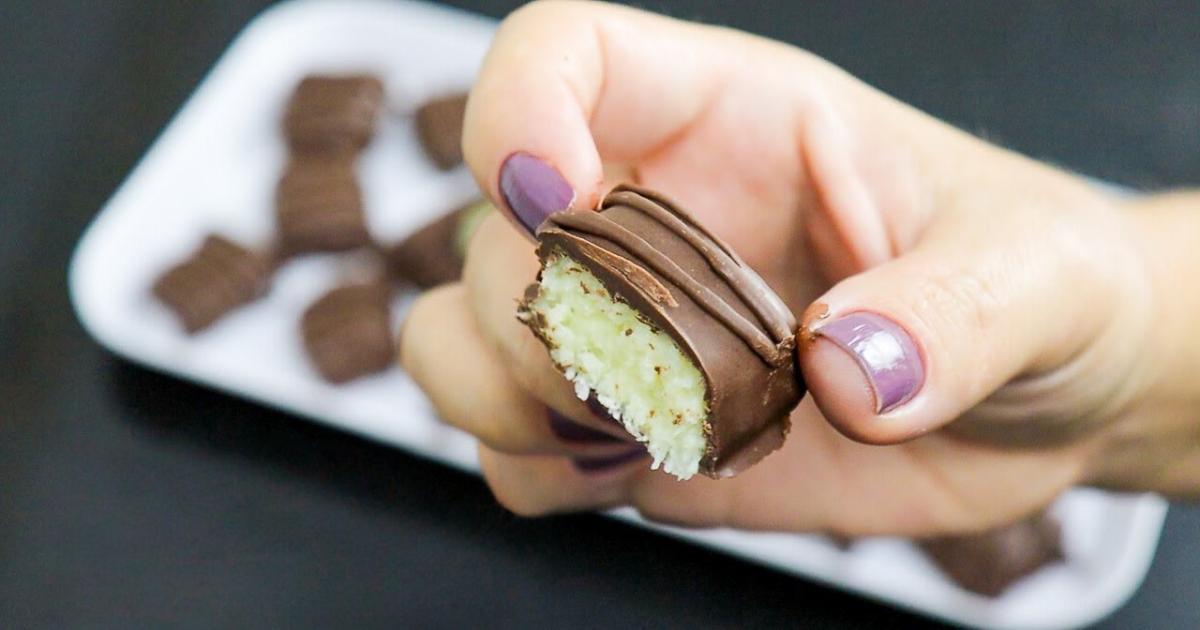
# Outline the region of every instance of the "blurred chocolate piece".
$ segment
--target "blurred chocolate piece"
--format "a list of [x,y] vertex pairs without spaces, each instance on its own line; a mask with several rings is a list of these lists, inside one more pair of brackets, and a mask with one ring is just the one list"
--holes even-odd
[[338,384],[387,369],[394,360],[395,350],[391,332],[389,288],[379,283],[344,286],[332,290],[315,302],[304,312],[301,323],[301,331],[305,348],[316,369],[326,381]]
[[463,162],[462,143],[463,122],[467,98],[467,94],[458,94],[429,101],[417,111],[416,122],[419,139],[428,157],[442,170],[454,168]]
[[1061,543],[1061,530],[1058,520],[1044,512],[1009,526],[971,535],[941,537],[919,541],[919,545],[945,574],[964,589],[990,597],[997,597],[1019,580],[1047,565],[1064,559]]
[[493,208],[489,202],[481,199],[459,208],[457,228],[454,235],[453,248],[460,258],[465,258],[471,240],[479,226]]
[[262,295],[268,286],[269,266],[267,261],[248,250],[220,236],[210,235],[190,257],[165,272],[153,285],[152,293],[174,312],[188,333],[193,334],[207,327],[229,311]]
[[826,534],[827,540],[835,547],[841,551],[847,551],[852,548],[856,541],[854,538],[838,534],[832,534]]
[[285,256],[308,252],[325,251],[343,251],[367,245],[369,240],[361,192],[355,172],[354,159],[341,155],[309,155],[295,157],[289,164],[277,187],[276,200],[276,212],[278,235],[281,254]]
[[407,238],[384,252],[391,273],[397,278],[423,288],[429,288],[458,280],[462,274],[467,244],[475,229],[491,207],[486,201],[479,200],[461,207],[424,226]]
[[376,77],[365,75],[329,76],[314,75],[305,78],[296,87],[286,107],[283,124],[284,133],[293,152],[357,152],[367,145],[374,133],[384,98],[383,84]]

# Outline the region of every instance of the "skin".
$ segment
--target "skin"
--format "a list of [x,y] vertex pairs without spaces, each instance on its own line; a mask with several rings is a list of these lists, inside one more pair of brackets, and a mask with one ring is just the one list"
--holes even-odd
[[[470,98],[464,138],[465,156],[483,192],[507,212],[497,185],[501,164],[515,151],[531,152],[556,168],[576,192],[573,207],[591,208],[613,182],[629,179],[669,193],[738,251],[799,312],[806,310],[798,356],[811,393],[793,414],[793,428],[783,449],[734,479],[677,481],[639,461],[598,473],[580,472],[571,460],[624,452],[627,444],[568,444],[548,431],[547,407],[592,428],[621,435],[580,404],[537,340],[514,317],[514,303],[538,272],[533,242],[513,221],[493,214],[471,243],[464,280],[425,294],[414,307],[401,337],[401,361],[447,422],[479,437],[482,473],[501,504],[524,516],[631,504],[648,518],[681,525],[916,536],[976,531],[1014,522],[1077,483],[1193,495],[1200,484],[1200,397],[1194,377],[1200,356],[1188,327],[1200,312],[1199,292],[1174,288],[1199,265],[1200,201],[1188,193],[1132,200],[1112,196],[1073,176],[974,138],[886,96],[806,51],[736,32],[596,3],[538,2],[520,9],[503,22]],[[847,354],[806,327],[857,309],[885,315],[912,334],[925,360],[926,381],[913,400],[880,415],[863,373]],[[1005,443],[1005,428],[1017,426],[1036,445]]]

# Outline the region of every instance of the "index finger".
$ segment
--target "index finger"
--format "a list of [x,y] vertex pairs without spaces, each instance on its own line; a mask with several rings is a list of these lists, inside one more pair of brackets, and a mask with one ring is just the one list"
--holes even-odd
[[571,207],[595,207],[601,193],[604,162],[628,162],[651,151],[679,133],[704,110],[721,78],[704,47],[697,44],[701,27],[632,9],[590,2],[535,2],[513,13],[501,25],[470,98],[464,125],[464,155],[481,189],[518,224],[530,232],[549,214]]

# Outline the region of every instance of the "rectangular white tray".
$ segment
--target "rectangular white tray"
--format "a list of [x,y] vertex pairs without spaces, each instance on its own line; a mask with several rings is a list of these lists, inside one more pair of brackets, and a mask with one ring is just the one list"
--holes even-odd
[[[495,23],[466,13],[413,2],[295,0],[268,10],[246,28],[84,234],[70,267],[71,297],[82,323],[99,342],[117,354],[162,371],[368,437],[465,470],[476,470],[474,443],[470,437],[439,423],[419,390],[397,369],[338,388],[323,383],[312,370],[298,342],[295,323],[302,309],[346,272],[336,256],[314,256],[285,265],[267,298],[233,314],[194,339],[184,335],[169,314],[148,295],[148,288],[158,273],[195,247],[205,233],[215,230],[247,243],[264,242],[271,227],[271,198],[285,152],[277,130],[282,104],[298,78],[315,71],[370,71],[387,83],[390,113],[360,167],[371,227],[380,235],[397,237],[476,194],[465,168],[445,174],[429,166],[417,146],[409,114],[426,97],[469,86],[490,41]],[[1053,508],[1062,521],[1068,563],[1042,571],[993,601],[964,592],[945,580],[909,543],[893,539],[865,539],[844,552],[818,536],[737,532],[729,530],[691,531],[649,524],[628,510],[613,511],[613,516],[737,556],[936,617],[982,628],[1058,628],[1082,625],[1106,615],[1132,595],[1152,560],[1167,505],[1159,498],[1076,490],[1063,497]],[[401,312],[412,296],[397,299]]]

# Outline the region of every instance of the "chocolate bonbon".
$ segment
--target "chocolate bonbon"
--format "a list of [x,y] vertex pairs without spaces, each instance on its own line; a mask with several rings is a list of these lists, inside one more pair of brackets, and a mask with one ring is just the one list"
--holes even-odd
[[357,152],[369,143],[374,133],[384,98],[383,84],[376,77],[366,75],[331,76],[310,74],[297,85],[286,107],[283,122],[284,134],[293,152]]
[[284,255],[318,251],[343,251],[366,245],[370,242],[363,205],[363,200],[356,174],[354,159],[339,155],[310,155],[293,157],[276,187],[276,214],[279,243]]
[[940,537],[919,541],[919,545],[941,570],[956,583],[965,589],[991,597],[998,596],[1020,579],[1051,563],[1064,559],[1061,543],[1061,534],[1059,522],[1047,513],[1040,513],[1012,525],[976,534]]
[[467,244],[476,227],[491,207],[486,201],[475,201],[444,215],[424,226],[402,241],[384,250],[389,268],[395,277],[424,289],[455,281],[461,277]]
[[789,426],[788,416],[806,391],[795,361],[796,320],[784,303],[732,250],[664,196],[626,184],[607,195],[597,211],[569,211],[551,215],[536,231],[541,270],[518,307],[518,316],[547,347],[557,367],[573,384],[579,398],[595,397],[637,439],[645,443],[657,466],[682,479],[699,472],[711,477],[728,477],[752,465],[782,445]]
[[267,288],[270,269],[268,262],[258,255],[221,236],[210,235],[190,257],[169,269],[155,282],[152,291],[156,297],[173,311],[189,335],[205,329],[227,312],[262,295]]
[[434,99],[419,108],[416,114],[416,125],[419,140],[427,155],[439,168],[445,170],[453,168],[462,163],[463,157],[461,142],[467,95],[463,93]]
[[336,287],[317,300],[304,312],[301,322],[301,332],[305,348],[314,366],[324,379],[333,383],[342,383],[389,368],[394,360],[395,350],[391,334],[390,311],[390,290],[379,282]]

